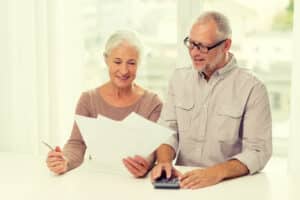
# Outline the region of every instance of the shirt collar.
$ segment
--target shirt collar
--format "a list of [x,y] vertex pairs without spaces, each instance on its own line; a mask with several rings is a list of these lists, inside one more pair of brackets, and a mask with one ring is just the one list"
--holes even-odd
[[[220,76],[224,75],[228,72],[229,72],[235,68],[236,66],[237,68],[237,62],[235,56],[231,53],[229,53],[230,59],[229,57],[229,62],[223,67],[214,72],[215,73],[211,76]],[[198,70],[193,67],[193,69],[195,73],[197,76],[198,77],[205,78],[205,73],[204,75],[203,69],[199,70]]]
[[219,69],[214,73],[219,76],[219,75],[223,75],[235,68],[237,66],[237,62],[236,59],[232,53],[229,53],[230,59],[229,57],[229,62],[223,67]]

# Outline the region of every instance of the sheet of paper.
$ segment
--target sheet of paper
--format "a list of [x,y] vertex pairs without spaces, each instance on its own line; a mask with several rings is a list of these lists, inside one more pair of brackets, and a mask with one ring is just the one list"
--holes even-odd
[[90,118],[78,115],[75,116],[75,120],[86,143],[89,154],[91,154],[93,160],[106,165],[104,166],[122,166],[122,158],[129,156],[140,155],[146,157],[162,143],[167,140],[168,137],[174,133],[174,131],[150,121],[142,117],[135,113],[132,113],[122,121],[115,121],[100,115],[98,118]]

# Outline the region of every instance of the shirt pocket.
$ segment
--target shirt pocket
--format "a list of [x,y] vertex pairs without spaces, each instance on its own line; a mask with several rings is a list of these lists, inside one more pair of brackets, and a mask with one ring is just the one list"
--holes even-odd
[[183,100],[183,98],[181,99],[176,101],[175,103],[176,113],[177,119],[178,129],[180,132],[189,130],[190,128],[192,113],[192,111],[194,107],[194,103],[191,101],[187,100]]
[[241,127],[241,123],[243,111],[244,110],[237,106],[227,106],[223,105],[223,106],[218,107],[217,112],[217,122],[216,120],[217,126],[217,137],[219,141],[234,143],[238,141],[239,136],[239,132]]

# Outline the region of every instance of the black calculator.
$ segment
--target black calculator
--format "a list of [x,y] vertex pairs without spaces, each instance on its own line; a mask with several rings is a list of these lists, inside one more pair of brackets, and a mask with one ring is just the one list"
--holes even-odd
[[162,175],[157,179],[156,179],[153,183],[154,188],[161,189],[179,189],[180,187],[179,181],[177,177],[172,177],[168,179],[166,176],[166,175],[165,171],[162,171]]

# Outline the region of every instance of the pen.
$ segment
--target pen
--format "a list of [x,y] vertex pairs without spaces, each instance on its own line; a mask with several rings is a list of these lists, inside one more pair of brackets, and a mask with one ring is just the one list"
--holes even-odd
[[54,151],[54,148],[50,145],[44,141],[41,142],[51,150]]
[[[44,141],[40,141],[51,150],[54,151],[56,151],[53,147]],[[63,155],[62,154],[62,158],[66,160],[67,160],[65,156]]]

